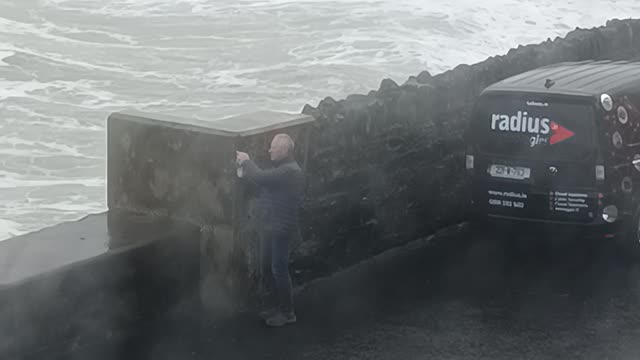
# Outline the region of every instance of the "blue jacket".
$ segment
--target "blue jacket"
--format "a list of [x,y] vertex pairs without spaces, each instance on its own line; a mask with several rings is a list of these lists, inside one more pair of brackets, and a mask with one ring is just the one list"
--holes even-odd
[[289,158],[282,161],[274,163],[274,167],[270,169],[260,169],[253,161],[249,160],[242,163],[245,179],[258,185],[261,190],[262,221],[266,231],[296,231],[299,227],[299,213],[302,203],[304,191],[304,176],[300,167],[295,160]]

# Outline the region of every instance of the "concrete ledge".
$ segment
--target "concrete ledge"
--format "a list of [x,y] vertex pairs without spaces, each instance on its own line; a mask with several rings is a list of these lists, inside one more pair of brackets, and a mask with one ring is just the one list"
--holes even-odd
[[[74,351],[89,345],[125,339],[174,312],[197,313],[198,300],[199,250],[199,228],[162,218],[150,218],[127,212],[108,212],[8,240],[0,244],[1,261],[0,270],[0,357],[4,359],[13,358],[42,358],[54,353]],[[119,246],[121,238],[131,239],[126,246]]]

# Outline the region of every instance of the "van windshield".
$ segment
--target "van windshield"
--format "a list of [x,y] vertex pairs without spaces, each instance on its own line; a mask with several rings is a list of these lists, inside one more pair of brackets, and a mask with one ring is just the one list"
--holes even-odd
[[512,157],[563,159],[583,160],[591,157],[595,154],[594,127],[595,114],[592,105],[585,101],[553,101],[549,99],[542,100],[524,96],[493,96],[484,96],[478,103],[472,122],[471,131],[472,141],[482,153],[493,154]]

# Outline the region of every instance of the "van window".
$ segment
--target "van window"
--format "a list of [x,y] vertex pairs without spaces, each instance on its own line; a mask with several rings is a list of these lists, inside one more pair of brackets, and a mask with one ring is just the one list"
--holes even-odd
[[593,106],[585,101],[552,101],[516,96],[495,96],[486,96],[479,101],[472,122],[471,131],[472,141],[480,152],[504,156],[543,159],[543,158],[580,160],[590,158],[595,154],[594,125],[595,116]]

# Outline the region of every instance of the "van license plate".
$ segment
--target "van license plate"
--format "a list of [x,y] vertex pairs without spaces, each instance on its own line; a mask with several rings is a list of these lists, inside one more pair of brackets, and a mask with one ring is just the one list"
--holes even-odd
[[511,179],[520,180],[529,179],[531,174],[530,168],[509,166],[501,165],[491,165],[489,170],[489,174],[493,177],[497,177]]

